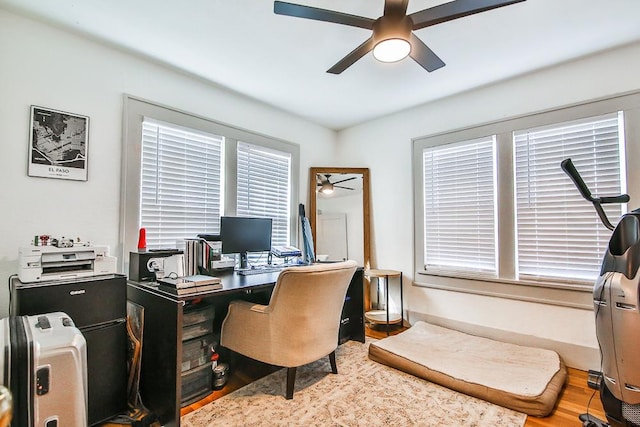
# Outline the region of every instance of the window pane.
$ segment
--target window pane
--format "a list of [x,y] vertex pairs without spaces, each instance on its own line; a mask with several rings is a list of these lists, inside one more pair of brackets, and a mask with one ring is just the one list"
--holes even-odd
[[[601,223],[592,205],[581,197],[571,180],[559,167],[562,160],[570,157],[594,196],[614,196],[622,193],[620,162],[622,114],[615,113],[607,115],[514,132],[515,151],[517,247],[517,270],[520,275],[589,280],[595,279],[599,272],[602,257],[611,234]],[[622,213],[622,205],[603,205],[613,223]]]
[[465,271],[482,272],[496,274],[495,200],[495,136],[425,149],[423,153],[424,189],[425,269],[441,268]]
[[218,233],[221,204],[221,162],[223,137],[185,129],[180,127],[148,119],[143,121],[142,148],[140,227],[146,228],[147,247],[151,249],[174,247],[185,238],[193,238],[200,233]]
[[237,216],[264,217],[272,218],[272,246],[290,245],[290,227],[291,159],[292,154],[246,143],[239,142],[237,153]]

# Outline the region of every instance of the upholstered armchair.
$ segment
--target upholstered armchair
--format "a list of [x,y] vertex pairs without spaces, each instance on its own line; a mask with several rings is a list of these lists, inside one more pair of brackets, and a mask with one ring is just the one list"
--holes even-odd
[[286,399],[293,399],[296,368],[329,355],[332,372],[337,373],[335,354],[338,342],[341,313],[348,287],[356,268],[356,262],[351,260],[337,263],[316,264],[308,266],[287,268],[280,273],[268,305],[255,304],[245,301],[231,301],[228,313],[222,325],[221,338],[221,345],[231,350],[253,359],[269,364],[287,368]]

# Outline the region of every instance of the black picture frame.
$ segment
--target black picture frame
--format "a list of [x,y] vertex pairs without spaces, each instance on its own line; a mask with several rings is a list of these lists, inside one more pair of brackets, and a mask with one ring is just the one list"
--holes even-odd
[[88,181],[88,155],[89,117],[48,108],[31,105],[30,126],[28,176],[81,181]]

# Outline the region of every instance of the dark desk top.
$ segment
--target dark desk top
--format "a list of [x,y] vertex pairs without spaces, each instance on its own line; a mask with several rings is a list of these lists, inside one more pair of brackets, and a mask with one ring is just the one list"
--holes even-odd
[[[242,275],[235,271],[229,270],[222,270],[214,276],[221,278],[222,284],[222,289],[215,290],[198,293],[179,295],[159,289],[157,282],[140,282],[128,281],[129,284],[176,301],[188,301],[205,297],[213,297],[243,292],[249,293],[274,286],[281,271],[258,273],[259,274]],[[357,269],[362,270],[362,266]]]
[[249,293],[258,289],[272,287],[276,282],[280,272],[268,272],[249,275],[241,275],[231,270],[227,270],[215,275],[220,277],[223,285],[221,289],[197,293],[182,295],[178,295],[159,289],[156,282],[138,282],[128,281],[130,285],[136,286],[151,292],[179,301],[187,301],[198,298],[207,297],[212,297],[241,292]]

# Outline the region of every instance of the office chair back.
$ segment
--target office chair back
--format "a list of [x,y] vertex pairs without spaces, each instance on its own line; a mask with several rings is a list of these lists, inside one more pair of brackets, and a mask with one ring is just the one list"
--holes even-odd
[[221,345],[246,356],[273,365],[287,367],[296,367],[318,360],[337,349],[341,314],[347,290],[357,265],[355,260],[335,263],[319,264],[284,269],[280,274],[268,305],[255,304],[245,301],[234,301],[230,303],[228,313],[222,325]]

